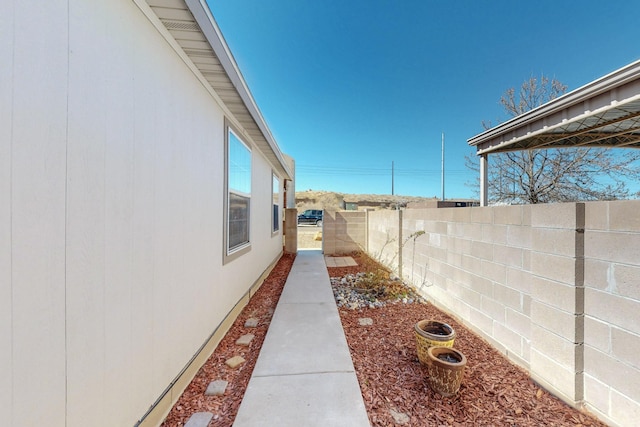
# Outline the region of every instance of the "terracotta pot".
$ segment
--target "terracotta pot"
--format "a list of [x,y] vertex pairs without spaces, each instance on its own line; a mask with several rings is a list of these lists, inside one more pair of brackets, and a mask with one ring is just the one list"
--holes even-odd
[[428,369],[429,374],[428,381],[431,388],[438,393],[446,397],[454,395],[458,392],[462,381],[467,360],[463,353],[453,348],[436,346],[429,348],[428,353],[429,360]]
[[429,363],[429,360],[427,352],[430,347],[435,346],[453,347],[455,335],[454,329],[448,324],[432,320],[421,320],[414,326],[414,330],[416,338],[417,351],[420,362],[425,365]]

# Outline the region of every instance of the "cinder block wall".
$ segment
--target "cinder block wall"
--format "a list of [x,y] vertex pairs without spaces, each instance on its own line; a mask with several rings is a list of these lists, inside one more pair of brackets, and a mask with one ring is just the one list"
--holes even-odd
[[640,201],[586,203],[585,244],[585,256],[584,381],[585,401],[590,410],[620,425],[637,425],[640,416]]
[[584,271],[583,249],[584,245],[584,204],[576,203],[524,206],[524,211],[530,210],[530,225],[531,235],[528,265],[524,272],[523,280],[530,280],[531,302],[530,308],[531,332],[530,368],[532,376],[548,388],[557,390],[562,398],[573,404],[580,404],[583,399],[583,381]]
[[286,253],[296,253],[298,248],[297,217],[297,208],[285,208],[285,214],[284,245]]
[[356,251],[366,251],[367,242],[366,237],[367,228],[366,225],[366,212],[352,211],[329,211],[325,210],[323,216],[323,253],[328,255],[339,254],[344,254]]
[[401,237],[400,220],[402,211],[380,210],[367,212],[367,243],[368,253],[372,255],[375,259],[398,273],[398,269],[400,252],[399,248]]
[[402,225],[402,276],[430,299],[455,315],[517,363],[530,370],[536,379],[572,404],[582,399],[580,376],[582,372],[580,326],[582,311],[579,300],[582,294],[576,287],[576,274],[582,261],[576,257],[576,204],[412,210],[404,211]]
[[514,361],[529,370],[534,379],[572,405],[584,404],[610,424],[628,425],[640,415],[640,284],[640,219],[636,214],[640,209],[640,201],[441,209],[409,209],[402,211],[378,211],[368,213],[368,253],[398,272],[432,301],[457,317]]

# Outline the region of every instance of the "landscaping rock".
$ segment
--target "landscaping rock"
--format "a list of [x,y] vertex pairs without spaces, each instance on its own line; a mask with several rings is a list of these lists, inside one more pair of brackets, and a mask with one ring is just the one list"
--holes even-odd
[[208,386],[205,392],[205,395],[210,396],[218,396],[223,395],[226,390],[226,388],[228,384],[228,382],[223,380],[215,380],[217,381],[212,381]]
[[247,319],[244,325],[246,327],[253,328],[257,327],[259,323],[259,319],[257,318],[250,318],[248,319]]
[[240,356],[235,356],[225,361],[225,364],[231,368],[234,369],[239,366],[246,361],[245,360],[244,358]]
[[213,414],[209,412],[197,412],[192,415],[183,427],[207,427],[209,423],[213,417]]
[[331,277],[330,280],[336,303],[339,308],[344,307],[354,310],[358,309],[367,308],[371,309],[384,307],[388,303],[396,303],[411,304],[424,301],[412,288],[402,285],[398,280],[380,284],[380,289],[387,287],[403,288],[403,291],[407,294],[400,297],[394,298],[383,297],[380,293],[373,289],[368,289],[360,283],[370,282],[371,278],[365,273],[357,273],[355,274],[348,274],[342,277]]
[[399,412],[391,408],[390,413],[393,418],[395,423],[398,424],[402,425],[406,424],[410,421],[410,417],[406,414],[401,412]]
[[242,336],[235,342],[238,345],[245,346],[249,346],[249,345],[254,338],[255,336],[252,334],[246,334]]
[[358,321],[360,326],[368,326],[373,325],[373,319],[369,318],[359,318]]

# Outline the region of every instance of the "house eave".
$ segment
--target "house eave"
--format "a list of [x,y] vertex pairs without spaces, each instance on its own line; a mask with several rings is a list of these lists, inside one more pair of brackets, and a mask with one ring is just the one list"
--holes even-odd
[[265,156],[275,169],[286,179],[293,179],[294,173],[272,134],[247,85],[205,1],[201,0],[145,0],[147,5],[200,75],[201,79],[216,96],[226,113],[232,115],[231,119],[243,128],[245,137],[249,138]]

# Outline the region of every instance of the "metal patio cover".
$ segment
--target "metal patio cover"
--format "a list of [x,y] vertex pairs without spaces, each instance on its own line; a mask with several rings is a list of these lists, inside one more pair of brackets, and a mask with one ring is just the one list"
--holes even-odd
[[481,156],[480,166],[481,182],[481,206],[487,206],[487,166],[489,154],[511,151],[551,148],[584,147],[625,148],[640,148],[640,59],[605,76],[469,139],[468,144],[476,147],[476,154]]
[[476,147],[478,155],[528,149],[584,146],[589,147],[621,147],[640,148],[640,60],[639,60],[586,85],[469,139],[468,144]]

